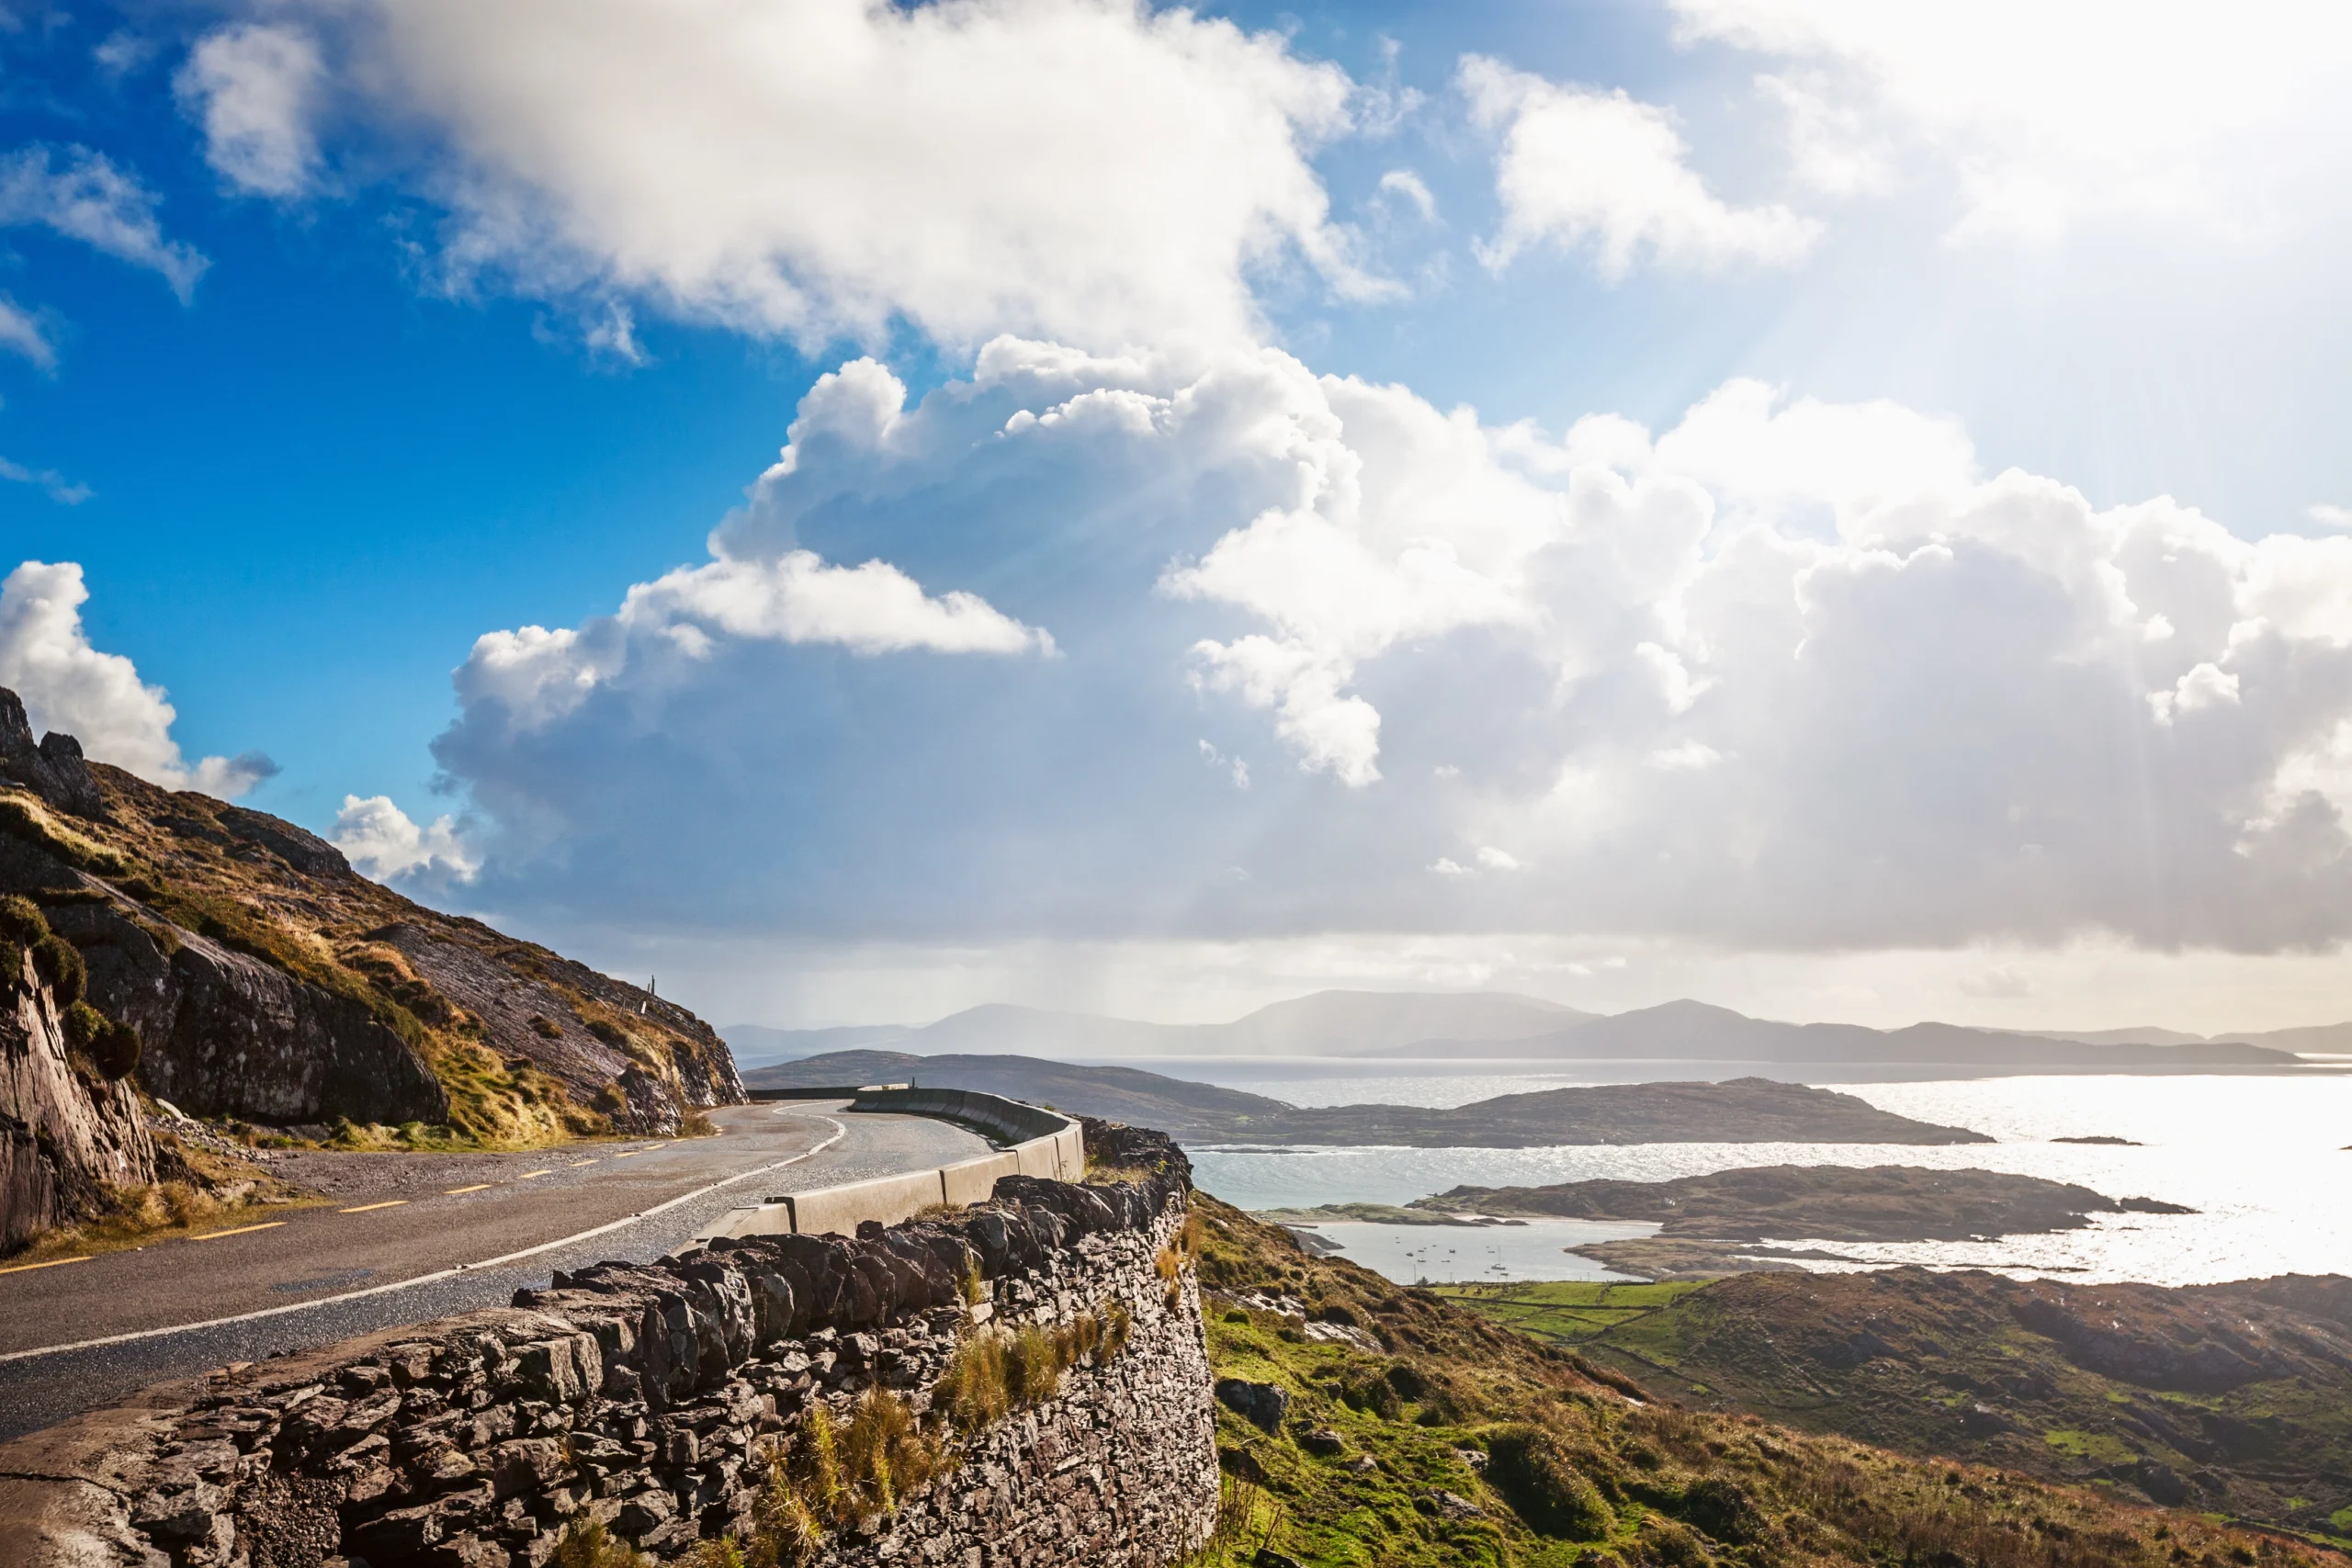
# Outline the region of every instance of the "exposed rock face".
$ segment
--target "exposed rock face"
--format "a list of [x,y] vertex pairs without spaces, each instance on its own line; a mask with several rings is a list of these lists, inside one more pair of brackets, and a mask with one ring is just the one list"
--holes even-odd
[[[896,1390],[920,1413],[961,1337],[989,1325],[1052,1326],[1117,1306],[1133,1323],[1124,1347],[1080,1359],[1050,1400],[965,1438],[960,1464],[882,1514],[839,1531],[817,1560],[827,1564],[971,1563],[1160,1565],[1179,1559],[1204,1538],[1217,1510],[1218,1477],[1199,1298],[1189,1273],[1167,1284],[1154,1260],[1187,1212],[1188,1181],[1182,1156],[1161,1140],[1153,1177],[1108,1189],[1031,1181],[1014,1197],[954,1219],[840,1235],[758,1237],[650,1266],[605,1263],[516,1297],[514,1307],[419,1325],[182,1385],[0,1449],[0,1506],[23,1531],[0,1546],[6,1568],[99,1562],[311,1568],[330,1560],[543,1568],[573,1521],[588,1519],[667,1562],[702,1538],[748,1529],[769,1454],[821,1406],[839,1420],[872,1388]],[[1133,1129],[1116,1129],[1126,1165],[1148,1155]],[[984,1299],[967,1305],[964,1281],[977,1274]]]
[[[616,1084],[627,1107],[620,1114],[649,1131],[674,1132],[678,1105],[706,1107],[741,1102],[746,1097],[730,1053],[703,1021],[687,1011],[571,961],[550,957],[537,973],[523,972],[497,962],[478,949],[435,937],[415,924],[401,924],[376,934],[401,953],[435,990],[476,1016],[500,1039],[531,1042],[530,1055],[537,1066],[564,1084],[577,1100],[587,1105]],[[651,1018],[711,1047],[700,1052],[632,1052],[628,1033],[607,1017],[587,1018],[573,998],[582,995],[622,1017]]]
[[25,786],[48,803],[81,817],[95,818],[105,816],[105,800],[85,761],[78,741],[70,735],[49,733],[36,747],[25,708],[15,692],[0,687],[0,774]]
[[103,1184],[146,1185],[157,1179],[156,1152],[128,1082],[108,1083],[77,1069],[69,1055],[54,999],[26,954],[15,974],[0,975],[0,1255],[23,1245],[41,1231],[88,1217],[99,1208]]
[[745,1097],[727,1045],[693,1013],[532,944],[423,908],[355,874],[336,847],[290,822],[192,793],[164,791],[107,765],[86,763],[74,738],[51,733],[36,745],[21,702],[0,688],[0,891],[28,894],[85,957],[91,1004],[140,1031],[142,1086],[194,1112],[276,1122],[448,1123],[484,1138],[560,1136],[567,1132],[675,1133],[688,1110],[741,1102]]

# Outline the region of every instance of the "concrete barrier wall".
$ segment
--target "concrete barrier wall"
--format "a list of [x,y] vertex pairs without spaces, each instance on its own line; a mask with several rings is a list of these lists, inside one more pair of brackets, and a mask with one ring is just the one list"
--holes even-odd
[[877,1221],[887,1226],[900,1224],[925,1209],[935,1207],[944,1201],[941,1170],[934,1169],[854,1183],[787,1196],[794,1234],[808,1235],[831,1233],[854,1236],[861,1221]]
[[940,1172],[945,1202],[955,1207],[987,1201],[993,1194],[995,1183],[1000,1177],[1021,1173],[1018,1156],[1008,1150],[942,1168]]
[[1078,1181],[1085,1170],[1084,1131],[1075,1120],[1045,1109],[979,1091],[883,1086],[860,1089],[851,1111],[930,1115],[971,1125],[1012,1146],[948,1167],[812,1190],[729,1212],[695,1237],[695,1243],[766,1235],[854,1235],[862,1220],[894,1225],[935,1204],[960,1206],[988,1201],[1000,1177],[1015,1174],[1068,1181]]

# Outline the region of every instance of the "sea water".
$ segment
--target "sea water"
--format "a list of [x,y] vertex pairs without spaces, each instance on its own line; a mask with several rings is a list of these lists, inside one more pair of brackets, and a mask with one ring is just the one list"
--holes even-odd
[[[1836,1255],[1806,1266],[1837,1269],[1907,1263],[2084,1280],[2193,1284],[2290,1273],[2352,1273],[2352,1076],[2312,1074],[2267,1076],[2051,1076],[1834,1085],[1887,1111],[1991,1134],[1994,1145],[1645,1144],[1512,1149],[1365,1147],[1267,1150],[1208,1146],[1189,1148],[1202,1188],[1244,1208],[1298,1207],[1352,1201],[1400,1203],[1462,1185],[1537,1185],[1604,1178],[1654,1180],[1762,1164],[1896,1165],[2015,1172],[2079,1184],[2112,1197],[2147,1196],[2195,1209],[2187,1215],[2100,1214],[2085,1230],[1953,1243],[1849,1244],[1792,1235],[1772,1242]],[[1311,1076],[1223,1075],[1193,1061],[1186,1073],[1296,1103],[1454,1103],[1589,1080],[1556,1074],[1487,1073],[1415,1077],[1389,1064],[1353,1076],[1321,1066]],[[1395,1278],[1443,1278],[1401,1249],[1429,1246],[1419,1226],[1329,1230],[1351,1255]],[[1594,1278],[1597,1266],[1567,1253],[1549,1274],[1532,1243],[1513,1243],[1509,1274],[1492,1273],[1464,1246],[1441,1262],[1463,1278]],[[2053,1138],[2094,1135],[2130,1138],[2140,1147],[2061,1144]],[[1653,1077],[1703,1076],[1654,1065]],[[1476,1247],[1489,1232],[1448,1229]]]

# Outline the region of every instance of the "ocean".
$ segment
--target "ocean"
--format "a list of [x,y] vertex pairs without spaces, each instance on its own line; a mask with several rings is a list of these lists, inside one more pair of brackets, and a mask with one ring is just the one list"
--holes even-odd
[[[1244,1208],[1304,1207],[1345,1201],[1402,1202],[1459,1185],[1534,1185],[1606,1177],[1648,1180],[1770,1164],[1899,1165],[2010,1171],[2082,1184],[2111,1197],[2146,1196],[2194,1208],[2188,1215],[2106,1214],[2082,1231],[1953,1243],[1854,1245],[1790,1235],[1773,1242],[1837,1254],[1819,1269],[1859,1269],[1905,1263],[2098,1281],[2128,1280],[2177,1285],[2299,1273],[2352,1273],[2352,1075],[2324,1072],[2256,1076],[2047,1076],[1831,1085],[1884,1110],[1926,1121],[1976,1129],[2000,1141],[1973,1145],[1648,1144],[1508,1149],[1367,1147],[1269,1150],[1211,1146],[1190,1148],[1201,1187]],[[1589,1238],[1532,1225],[1502,1231],[1373,1226],[1326,1227],[1346,1255],[1398,1280],[1602,1278],[1597,1266],[1557,1249]],[[1476,1063],[1419,1076],[1385,1062],[1353,1071],[1338,1065],[1222,1064],[1193,1060],[1155,1068],[1308,1105],[1371,1102],[1452,1105],[1507,1093],[1596,1081],[1589,1077],[1478,1070]],[[2135,1147],[2058,1144],[2052,1139],[2092,1134],[2132,1139]],[[1728,1075],[1651,1063],[1651,1078]],[[1647,1226],[1611,1226],[1610,1235],[1643,1235]]]

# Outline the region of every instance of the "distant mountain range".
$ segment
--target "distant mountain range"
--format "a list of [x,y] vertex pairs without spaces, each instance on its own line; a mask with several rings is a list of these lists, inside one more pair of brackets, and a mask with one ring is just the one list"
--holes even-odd
[[2036,1033],[1925,1022],[1889,1032],[1848,1024],[1795,1024],[1752,1018],[1690,999],[1605,1017],[1512,992],[1406,993],[1326,991],[1258,1010],[1228,1024],[1171,1025],[997,1004],[967,1010],[925,1026],[886,1025],[794,1031],[740,1024],[722,1032],[745,1066],[842,1051],[885,1052],[914,1056],[1014,1055],[1068,1059],[1216,1057],[1452,1058],[1522,1062],[1703,1061],[1764,1064],[1841,1064],[2108,1072],[2280,1068],[2297,1065],[2296,1051],[2352,1053],[2352,1023],[2206,1038],[2156,1028]]
[[920,1055],[1012,1053],[1065,1057],[1264,1055],[1357,1056],[1376,1055],[1426,1040],[1505,1041],[1544,1034],[1598,1016],[1542,998],[1504,992],[1401,993],[1330,990],[1270,1005],[1229,1023],[1193,1025],[1163,1024],[1001,1004],[977,1006],[927,1025],[851,1026],[813,1030],[784,1030],[741,1024],[721,1031],[741,1061],[775,1061],[850,1049],[886,1050]]

